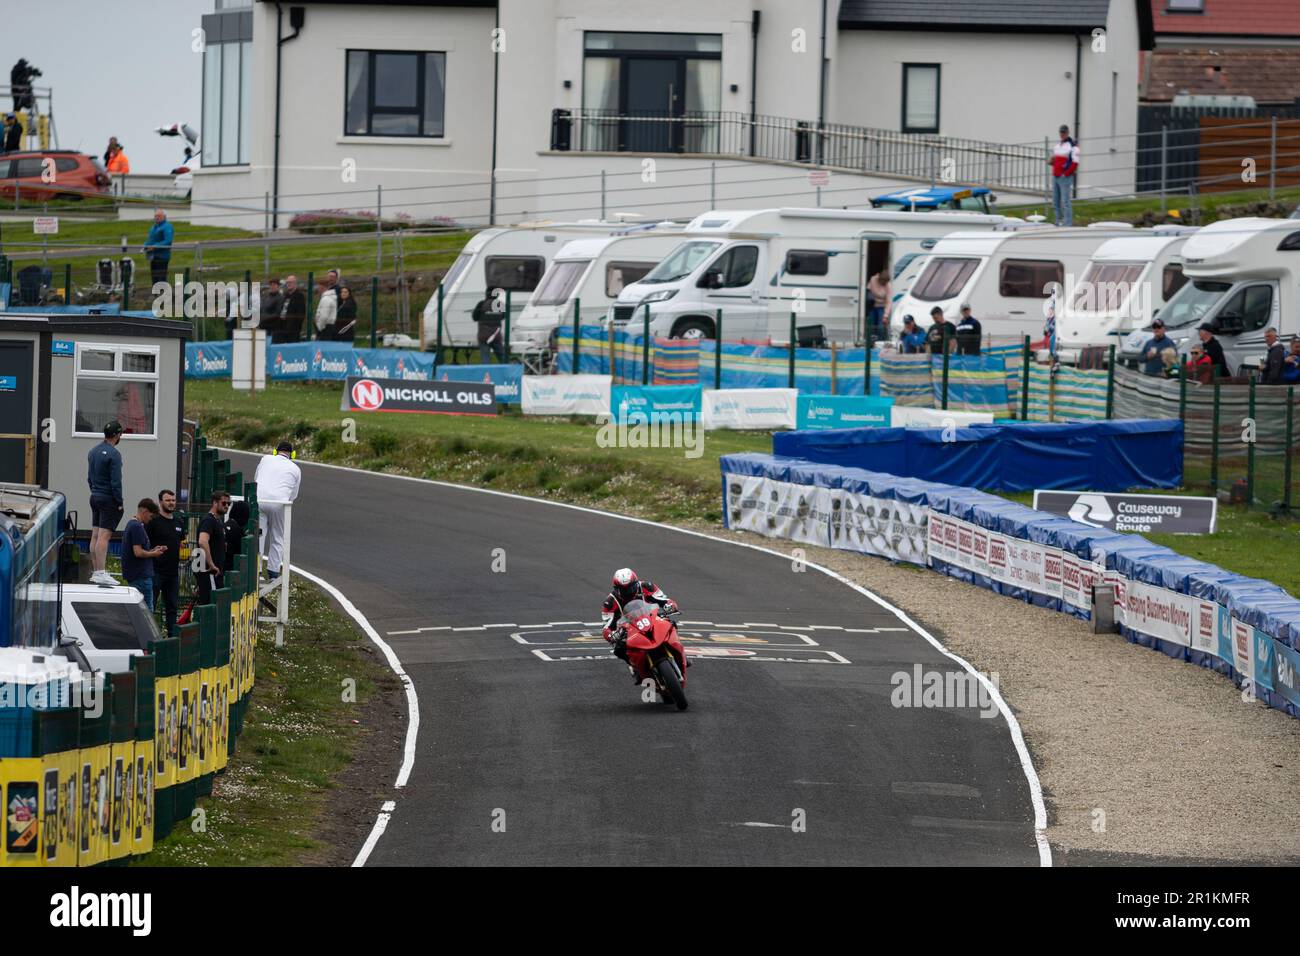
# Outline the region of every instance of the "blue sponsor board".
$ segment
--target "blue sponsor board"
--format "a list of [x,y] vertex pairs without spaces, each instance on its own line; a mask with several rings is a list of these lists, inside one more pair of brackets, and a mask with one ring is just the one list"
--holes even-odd
[[185,376],[191,378],[229,378],[231,374],[231,359],[233,342],[228,341],[216,341],[212,342],[187,343],[185,349]]
[[435,379],[439,381],[460,381],[490,383],[495,386],[495,393],[498,404],[520,404],[521,397],[522,366],[517,364],[497,364],[493,365],[443,365],[436,368]]
[[701,415],[702,391],[699,385],[686,386],[616,386],[611,389],[611,413],[616,421],[631,422],[635,421],[650,422],[666,420],[695,421]]
[[1269,688],[1300,709],[1300,653],[1279,641],[1273,641],[1272,662]]
[[[357,349],[346,343],[324,342],[268,343],[266,349],[266,376],[273,380],[342,380],[351,375],[409,380],[431,380],[434,364],[432,354],[408,350],[378,349]],[[232,341],[187,343],[185,375],[192,378],[231,377]]]
[[0,391],[17,391],[17,380],[16,376],[0,376]]
[[881,428],[890,427],[893,397],[834,395],[801,395],[797,402],[797,429]]
[[59,356],[73,356],[75,353],[75,342],[68,340],[54,340],[52,343],[52,355]]

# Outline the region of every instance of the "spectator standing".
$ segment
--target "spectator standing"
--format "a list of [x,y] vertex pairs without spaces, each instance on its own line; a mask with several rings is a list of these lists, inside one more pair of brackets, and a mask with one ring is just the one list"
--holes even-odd
[[226,544],[225,562],[223,568],[223,573],[230,573],[233,569],[236,557],[242,553],[242,542],[247,530],[250,514],[250,508],[246,501],[240,500],[233,503],[230,508],[225,528]]
[[1212,384],[1214,371],[1213,364],[1200,344],[1192,346],[1189,359],[1185,367],[1186,374],[1188,379],[1200,384]]
[[963,355],[980,355],[982,330],[981,324],[972,314],[971,306],[967,303],[963,303],[960,309],[960,318],[956,328],[956,335],[958,346],[958,352]]
[[954,351],[956,343],[956,327],[949,321],[944,318],[942,308],[937,306],[931,309],[932,324],[927,333],[927,343],[930,353],[934,355],[942,355],[944,351],[944,339],[946,334],[948,352]]
[[1142,369],[1143,373],[1150,376],[1159,376],[1164,374],[1164,364],[1161,354],[1166,348],[1172,347],[1172,341],[1165,334],[1165,327],[1162,320],[1156,318],[1152,323],[1152,338],[1145,343],[1141,351],[1143,364]]
[[107,171],[112,175],[126,175],[130,173],[130,166],[128,158],[120,144],[110,145],[110,151],[105,165]]
[[160,597],[164,606],[164,617],[167,637],[176,637],[179,596],[179,560],[186,533],[185,523],[176,512],[176,496],[173,490],[164,489],[159,492],[158,503],[158,514],[151,517],[147,529],[150,541],[157,545],[166,547],[166,551],[154,559],[154,586],[155,604]]
[[1079,148],[1075,140],[1070,137],[1068,125],[1061,125],[1059,129],[1059,139],[1052,151],[1052,155],[1048,162],[1052,166],[1053,184],[1053,200],[1056,225],[1061,226],[1072,226],[1072,195],[1080,158]]
[[494,294],[495,290],[489,289],[483,299],[477,303],[472,312],[473,321],[477,324],[477,338],[481,364],[489,364],[489,354],[495,354],[499,362],[504,364],[506,360],[502,329],[503,312],[497,311],[495,307],[497,300]]
[[328,339],[332,333],[332,328],[337,320],[337,298],[335,290],[329,285],[328,279],[323,279],[317,284],[320,293],[314,321],[317,339]]
[[267,334],[272,336],[280,330],[280,318],[284,305],[285,296],[280,289],[280,283],[278,278],[270,278],[267,290],[261,297],[261,316],[259,325]]
[[167,550],[165,545],[152,546],[146,526],[159,514],[159,507],[150,497],[139,500],[135,516],[128,521],[123,533],[121,562],[123,579],[128,586],[134,587],[143,595],[147,607],[152,611],[155,603],[153,591],[155,560],[165,554]]
[[151,282],[155,284],[168,281],[166,275],[170,258],[174,234],[173,228],[162,209],[155,209],[154,224],[149,233],[143,249],[150,262],[151,274]]
[[118,142],[117,137],[111,136],[108,142],[105,153],[103,155],[103,165],[107,168],[111,158],[118,147]]
[[1216,378],[1227,377],[1231,375],[1222,346],[1213,333],[1213,327],[1209,322],[1200,324],[1198,332],[1205,354],[1209,357],[1215,370],[1214,374]]
[[1300,383],[1300,335],[1291,339],[1290,350],[1284,361],[1283,384],[1290,384]]
[[905,315],[903,322],[903,332],[900,342],[901,351],[905,354],[921,353],[925,350],[926,338],[926,333],[918,327],[913,316]]
[[196,603],[200,605],[210,603],[213,589],[222,587],[223,578],[222,573],[225,565],[225,516],[231,503],[229,492],[213,491],[210,510],[200,521],[198,532],[198,546],[203,555],[204,571],[196,571],[197,590]]
[[1283,383],[1283,374],[1285,369],[1286,351],[1279,340],[1276,328],[1270,327],[1265,330],[1264,336],[1268,351],[1264,362],[1261,367],[1260,383],[1266,385],[1278,385]]
[[293,459],[295,455],[292,443],[286,440],[280,442],[273,453],[263,456],[257,467],[254,478],[257,489],[262,537],[260,549],[267,559],[268,577],[274,579],[280,576],[283,556],[285,507],[295,501],[300,489],[301,471]]
[[332,334],[333,340],[351,342],[354,337],[357,318],[357,304],[349,286],[340,285],[337,290],[338,301],[337,306],[337,315]]
[[3,144],[3,151],[8,152],[20,150],[23,131],[15,113],[10,113],[5,116],[5,132]]
[[299,341],[307,313],[307,306],[305,290],[299,288],[296,275],[288,275],[285,282],[284,301],[281,311],[279,327],[271,340],[275,343],[294,342]]
[[117,448],[123,429],[115,419],[104,426],[104,440],[92,448],[88,455],[88,481],[92,515],[91,552],[92,572],[89,581],[100,585],[113,586],[118,583],[105,569],[109,542],[123,515],[124,507],[122,487],[122,457]]
[[867,284],[867,289],[872,298],[872,305],[869,315],[873,330],[873,335],[877,341],[887,338],[887,326],[892,308],[892,284],[889,270],[887,267],[871,277]]

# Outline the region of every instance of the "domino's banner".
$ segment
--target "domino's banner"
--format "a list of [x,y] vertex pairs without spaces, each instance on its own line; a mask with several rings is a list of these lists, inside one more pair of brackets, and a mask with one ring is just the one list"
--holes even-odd
[[696,385],[686,386],[614,386],[611,390],[610,413],[616,421],[623,422],[696,421],[700,415],[702,400],[702,389]]
[[738,429],[770,430],[796,427],[798,390],[778,388],[757,388],[753,389],[726,389],[704,391],[702,398],[702,418],[705,429],[731,428]]
[[[267,378],[280,381],[343,380],[350,376],[360,376],[409,380],[432,380],[434,367],[433,354],[409,350],[379,349],[357,349],[346,343],[326,342],[268,344],[266,350]],[[232,342],[228,341],[187,343],[185,374],[191,378],[230,378]]]
[[351,375],[409,380],[432,380],[434,368],[434,354],[416,351],[385,349],[351,349]]
[[217,342],[187,343],[185,347],[185,362],[184,373],[187,378],[231,378],[231,373],[233,341],[219,341]]
[[522,366],[517,364],[492,364],[488,365],[444,365],[436,367],[435,378],[439,381],[460,381],[490,383],[495,386],[495,393],[498,404],[519,404],[521,400]]
[[521,402],[523,414],[554,415],[609,415],[611,399],[611,377],[607,375],[552,375],[548,376],[526,376],[522,378]]
[[838,395],[801,395],[797,399],[797,429],[830,429],[872,427],[890,427],[892,398]]

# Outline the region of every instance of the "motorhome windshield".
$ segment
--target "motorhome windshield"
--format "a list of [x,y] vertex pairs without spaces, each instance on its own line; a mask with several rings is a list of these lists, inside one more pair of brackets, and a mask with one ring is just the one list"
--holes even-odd
[[681,244],[675,250],[640,281],[644,283],[659,283],[677,281],[690,275],[722,243],[711,241],[690,241]]
[[1231,283],[1219,281],[1201,280],[1192,280],[1179,289],[1160,311],[1159,317],[1167,328],[1180,328],[1200,323],[1222,298],[1231,287]]
[[458,279],[473,260],[475,254],[462,252],[457,258],[444,277],[442,283],[442,287],[446,290],[451,290]]
[[937,257],[933,259],[912,289],[911,296],[921,301],[939,301],[955,297],[966,284],[978,265],[979,260],[972,258]]
[[591,260],[571,260],[560,262],[555,262],[543,278],[532,298],[532,304],[546,306],[563,304],[568,300],[581,277],[589,265]]
[[1144,263],[1106,263],[1092,262],[1088,266],[1075,288],[1072,308],[1079,313],[1101,313],[1117,311],[1135,288],[1145,267]]

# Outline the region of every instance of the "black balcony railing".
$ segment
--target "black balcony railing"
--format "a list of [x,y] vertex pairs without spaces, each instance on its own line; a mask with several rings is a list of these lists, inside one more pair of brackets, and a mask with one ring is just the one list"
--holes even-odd
[[1046,181],[1045,157],[1042,146],[998,143],[836,124],[819,127],[815,122],[735,112],[688,112],[677,115],[583,109],[571,110],[555,109],[552,118],[552,149],[558,151],[711,154],[845,168],[866,173],[906,176],[938,182],[966,182],[1027,191],[1042,191]]

